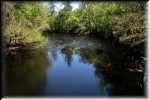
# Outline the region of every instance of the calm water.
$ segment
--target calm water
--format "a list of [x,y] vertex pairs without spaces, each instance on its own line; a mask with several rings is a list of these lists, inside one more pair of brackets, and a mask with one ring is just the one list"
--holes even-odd
[[[120,70],[121,64],[119,60],[122,54],[114,48],[110,43],[105,42],[91,38],[83,37],[73,37],[65,35],[51,35],[48,40],[49,40],[47,46],[45,47],[33,49],[26,49],[17,51],[10,55],[6,56],[6,68],[7,73],[6,78],[6,92],[5,90],[7,96],[130,96],[144,96],[144,90],[142,81],[143,77],[142,75],[133,74],[127,73],[123,70]],[[119,54],[119,57],[114,55]]]

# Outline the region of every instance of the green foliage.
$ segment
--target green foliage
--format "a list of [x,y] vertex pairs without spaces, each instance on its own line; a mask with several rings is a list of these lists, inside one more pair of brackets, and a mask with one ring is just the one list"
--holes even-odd
[[[140,43],[144,41],[145,36],[144,34],[145,26],[144,22],[145,20],[143,3],[139,4],[140,3],[129,3],[128,2],[123,5],[124,9],[127,11],[125,13],[119,16],[114,16],[112,22],[112,32],[114,36],[118,39],[120,40],[118,41],[124,44],[135,45]],[[125,8],[124,6],[125,4],[126,6]],[[138,8],[136,7],[137,5],[138,7]],[[131,8],[126,8],[129,7]],[[128,7],[127,5],[128,4]],[[132,6],[134,7],[131,7]]]
[[46,29],[47,29],[52,33],[66,33],[70,34],[71,33],[87,35],[85,34],[91,34],[105,37],[105,38],[113,36],[117,38],[121,42],[128,44],[132,44],[137,43],[144,40],[144,28],[145,30],[144,23],[144,16],[145,2],[81,2],[79,8],[74,10],[72,9],[71,2],[64,1],[63,3],[64,7],[57,12],[56,10],[55,12],[55,7],[54,2],[49,2],[49,8],[42,5],[41,3],[37,2],[4,2],[3,8],[3,19],[4,17],[3,26],[4,40],[6,44],[11,44],[11,40],[13,40],[13,38],[19,38],[21,39],[17,42],[20,43],[30,43],[39,41],[39,42],[44,40],[44,38],[41,33]]
[[[111,21],[110,21],[113,14],[117,14],[121,12],[121,10],[118,4],[114,3],[115,2],[110,3],[102,2],[103,3],[93,2],[94,3],[85,2],[81,3],[79,8],[75,10],[70,10],[72,9],[70,6],[69,2],[64,2],[64,8],[58,12],[58,15],[50,16],[50,26],[53,27],[54,24],[55,26],[55,32],[66,33],[74,33],[83,34],[87,34],[95,32],[100,33],[107,33],[111,31]],[[54,31],[53,28],[50,28],[51,31]]]
[[3,25],[4,41],[6,42],[3,42],[7,45],[23,44],[37,42],[41,42],[45,39],[44,38],[42,35],[42,31],[48,28],[48,9],[44,7],[41,3],[35,2],[14,2],[16,3],[8,2],[4,2],[3,9],[3,13],[4,20]]
[[111,37],[112,35],[117,38],[121,42],[125,43],[130,44],[134,43],[134,41],[139,42],[139,41],[143,41],[144,37],[144,28],[145,30],[144,23],[144,16],[145,2],[81,2],[79,8],[75,10],[71,10],[71,8],[69,2],[64,2],[64,8],[58,12],[58,14],[54,16],[50,16],[50,26],[51,26],[50,30],[54,32],[63,33],[68,33],[87,34],[92,34],[105,37]]

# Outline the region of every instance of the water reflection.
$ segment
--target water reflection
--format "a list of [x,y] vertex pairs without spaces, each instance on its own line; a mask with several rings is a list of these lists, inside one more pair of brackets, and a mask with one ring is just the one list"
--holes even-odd
[[[108,59],[106,60],[101,60],[99,64],[108,66],[107,65],[108,62],[109,64],[109,60],[108,57],[104,54],[103,54],[102,50],[98,49],[88,48],[83,48],[70,46],[66,46],[60,49],[60,48],[55,49],[57,57],[56,56],[57,59],[53,61],[52,67],[47,69],[47,79],[48,83],[45,89],[45,95],[58,96],[100,96],[98,95],[105,96],[110,95],[109,91],[109,87],[110,83],[104,79],[102,74],[100,72],[99,76],[97,76],[95,67],[94,67],[97,62],[98,64],[99,59]],[[52,49],[49,49],[49,53],[52,53],[54,48],[50,48]],[[49,56],[51,55],[52,59],[54,59],[52,55],[52,54],[49,54]]]
[[[120,95],[129,96],[135,96],[140,95],[138,96],[144,95],[144,84],[142,80],[143,76],[139,74],[135,73],[131,73],[127,72],[124,68],[127,67],[123,65],[128,65],[128,62],[122,61],[121,61],[123,58],[122,53],[109,44],[109,48],[104,44],[100,44],[96,41],[93,41],[89,39],[88,43],[86,38],[82,38],[82,42],[78,41],[81,39],[78,39],[77,41],[75,37],[72,41],[67,42],[67,44],[62,42],[62,41],[56,39],[58,43],[54,43],[54,44],[61,43],[61,46],[58,44],[56,48],[57,54],[58,54],[58,58],[61,58],[61,61],[59,60],[59,59],[54,62],[59,65],[53,65],[55,70],[52,69],[51,72],[50,71],[47,73],[57,73],[57,69],[61,70],[65,69],[64,73],[69,76],[71,76],[71,74],[75,75],[81,80],[79,81],[72,81],[73,77],[69,78],[65,76],[61,79],[66,79],[64,83],[65,84],[71,84],[70,81],[71,81],[77,84],[82,84],[83,80],[81,77],[82,75],[84,73],[91,74],[91,72],[94,76],[90,79],[90,76],[87,75],[90,81],[84,80],[84,82],[88,83],[93,80],[95,83],[89,85],[93,88],[98,87],[94,90],[94,94],[89,94],[84,91],[93,91],[84,88],[86,87],[80,86],[79,92],[80,90],[80,93],[76,92],[71,93],[68,91],[75,90],[71,87],[62,85],[59,87],[63,87],[70,93],[64,93],[64,91],[62,91],[56,88],[53,88],[55,92],[51,92],[48,94],[53,95],[58,95],[56,96],[63,95],[76,95],[80,96],[84,95],[84,96],[88,95],[93,96],[91,95],[97,96],[95,95],[107,96],[105,95],[114,96]],[[79,74],[71,67],[75,67],[73,66],[81,66],[77,71],[82,71],[84,72],[81,74]],[[68,74],[68,69],[66,65],[71,66],[70,70],[73,70],[72,73]],[[89,72],[84,69],[82,69],[83,67],[84,66],[90,69],[91,71]],[[53,83],[61,83],[62,81],[61,82],[60,80]],[[77,88],[76,85],[72,86]],[[58,87],[54,85],[53,85],[51,86]],[[72,42],[76,41],[76,43]],[[62,59],[61,57],[60,55],[62,55]],[[64,63],[60,63],[62,61]],[[82,92],[84,93],[86,94],[82,94]],[[66,89],[70,88],[69,89],[69,90]],[[62,76],[57,76],[60,77]]]
[[45,73],[47,66],[51,64],[51,62],[48,62],[47,55],[47,50],[45,49],[34,49],[30,50],[21,50],[16,52],[15,54],[11,55],[10,54],[6,56],[6,60],[7,64],[6,63],[7,69],[6,87],[6,95],[10,95],[8,96],[14,95],[18,96],[31,95],[38,95],[42,94],[40,92],[43,87],[45,84]]
[[7,65],[6,63],[7,69],[7,95],[15,95],[19,96],[22,95],[55,96],[119,96],[123,96],[121,95],[127,96],[131,95],[132,96],[137,96],[135,95],[144,96],[144,91],[143,74],[131,73],[125,70],[126,66],[128,63],[123,60],[121,52],[118,52],[115,47],[106,42],[102,42],[98,40],[91,38],[83,37],[79,37],[63,36],[59,35],[57,36],[50,36],[47,48],[43,48],[31,50],[22,50],[18,51],[13,55],[9,55],[6,57]]
[[65,62],[67,62],[68,66],[71,66],[72,58],[73,52],[73,48],[69,47],[65,47],[67,48],[63,48],[61,51],[62,55],[63,53],[65,57]]
[[90,64],[91,62],[93,65],[93,67],[96,67],[95,72],[94,70],[96,77],[98,77],[100,79],[99,84],[99,95],[103,96],[110,95],[110,91],[111,87],[110,89],[111,85],[109,81],[108,81],[104,78],[102,73],[98,72],[97,71],[97,67],[102,68],[106,68],[110,67],[111,63],[110,64],[110,59],[108,57],[102,50],[98,48],[96,49],[91,49],[81,48],[77,50],[77,54],[78,52],[81,58],[80,61],[86,63]]

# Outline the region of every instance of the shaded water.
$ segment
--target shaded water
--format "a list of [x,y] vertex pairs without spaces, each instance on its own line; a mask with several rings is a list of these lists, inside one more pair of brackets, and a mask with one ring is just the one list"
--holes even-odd
[[[28,49],[20,50],[10,55],[6,56],[7,75],[6,78],[6,95],[9,96],[26,96],[24,95],[31,96],[123,96],[121,95],[128,96],[144,96],[144,90],[142,81],[143,75],[126,73],[122,68],[120,71],[121,65],[119,60],[121,56],[120,51],[116,49],[109,43],[94,39],[95,38],[81,37],[73,37],[66,35],[51,35],[48,42],[47,47],[40,48],[36,49]],[[114,55],[119,54],[119,57]]]

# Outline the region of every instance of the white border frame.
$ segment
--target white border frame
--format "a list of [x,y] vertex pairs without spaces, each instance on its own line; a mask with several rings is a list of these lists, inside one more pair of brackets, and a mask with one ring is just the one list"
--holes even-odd
[[147,39],[148,42],[146,44],[146,49],[147,49],[146,51],[147,61],[148,59],[147,64],[147,70],[146,68],[148,75],[148,81],[146,85],[147,85],[147,88],[145,92],[147,93],[145,98],[140,98],[134,97],[136,98],[131,97],[133,98],[124,97],[120,98],[121,97],[115,97],[117,98],[113,97],[103,98],[104,97],[100,98],[101,97],[97,98],[96,96],[96,98],[92,97],[94,98],[85,97],[79,98],[81,97],[71,97],[73,98],[69,97],[65,97],[67,98],[64,97],[60,98],[61,97],[49,98],[45,98],[47,97],[43,98],[38,97],[36,98],[26,98],[28,97],[22,98],[17,97],[11,98],[9,98],[5,97],[0,100],[100,100],[98,99],[105,100],[110,100],[110,99],[114,100],[118,99],[119,100],[123,100],[121,99],[125,100],[129,100],[127,99],[131,100],[129,99],[136,100],[145,100],[149,99],[150,95],[149,89],[150,91],[149,83],[150,85],[150,81],[149,77],[150,79],[150,73],[149,75],[150,70],[149,63],[150,65],[149,59],[150,55],[149,51],[150,53],[150,34],[149,36],[150,30],[150,1],[147,1],[147,15],[146,13],[147,17],[146,19],[147,21],[147,27],[146,25],[147,30],[146,30],[148,38],[147,37],[148,41]]

